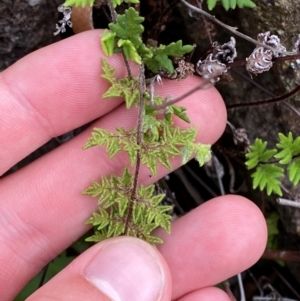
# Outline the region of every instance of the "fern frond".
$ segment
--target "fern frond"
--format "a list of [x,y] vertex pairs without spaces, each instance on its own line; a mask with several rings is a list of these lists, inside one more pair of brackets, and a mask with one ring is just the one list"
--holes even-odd
[[262,141],[262,139],[257,138],[254,143],[254,144],[249,146],[250,152],[246,154],[246,159],[247,159],[245,163],[248,169],[251,169],[255,167],[261,162],[265,163],[275,155],[277,151],[276,149],[272,149],[268,150],[267,147],[267,143],[266,141]]
[[[143,239],[152,244],[162,242],[161,239],[151,235],[152,231],[158,227],[162,227],[168,232],[170,232],[171,221],[171,217],[167,212],[171,210],[172,206],[160,205],[165,196],[164,194],[155,194],[155,185],[146,186],[140,186],[137,191],[136,198],[131,200],[131,195],[133,186],[134,177],[126,167],[121,177],[118,177],[113,175],[108,178],[103,176],[101,183],[95,182],[83,193],[94,197],[98,197],[98,204],[102,206],[98,208],[98,212],[94,212],[91,218],[86,221],[86,224],[92,224],[96,229],[96,233],[86,240],[97,242],[107,238],[124,234],[126,224],[128,228],[126,234]],[[130,204],[133,204],[132,217],[128,225],[127,216]]]
[[295,185],[298,185],[300,181],[300,158],[296,159],[289,165],[287,169],[288,173],[289,180]]
[[282,150],[280,152],[273,156],[277,159],[280,159],[279,163],[282,164],[287,164],[291,162],[293,156],[295,156],[300,154],[300,136],[295,139],[294,139],[292,134],[290,131],[287,136],[281,133],[278,134],[280,141],[280,142],[276,144],[277,148]]
[[208,9],[211,10],[215,7],[217,2],[221,1],[222,4],[226,11],[227,10],[230,8],[233,9],[237,8],[236,7],[237,4],[239,8],[247,7],[252,8],[256,7],[255,3],[250,0],[207,0]]
[[133,47],[138,48],[143,42],[141,38],[141,34],[143,33],[144,29],[143,25],[141,24],[144,20],[134,8],[130,7],[129,9],[125,10],[125,14],[119,15],[117,17],[116,23],[111,23],[110,22],[109,27],[113,33],[114,32],[118,38],[124,41],[130,41]]
[[136,77],[129,78],[127,77],[120,79],[115,79],[115,71],[113,67],[109,65],[105,59],[102,59],[102,67],[103,73],[101,77],[107,80],[111,85],[109,89],[103,94],[103,98],[120,97],[125,98],[126,107],[127,109],[131,108],[133,104],[137,104],[140,96],[138,86],[138,78]]
[[282,192],[280,186],[281,182],[277,179],[283,177],[284,172],[283,168],[279,167],[274,164],[263,164],[259,166],[258,166],[256,170],[251,176],[253,179],[253,187],[254,189],[258,187],[262,190],[266,187],[267,195],[270,195],[271,193],[275,193],[282,197]]
[[175,70],[174,69],[172,61],[169,57],[181,57],[186,54],[190,52],[194,49],[194,45],[182,45],[182,41],[180,39],[179,41],[171,43],[168,45],[160,45],[158,48],[150,47],[150,51],[154,54],[150,57],[145,57],[144,60],[145,64],[152,72],[157,73],[158,73],[160,69],[162,69],[166,70],[171,73]]

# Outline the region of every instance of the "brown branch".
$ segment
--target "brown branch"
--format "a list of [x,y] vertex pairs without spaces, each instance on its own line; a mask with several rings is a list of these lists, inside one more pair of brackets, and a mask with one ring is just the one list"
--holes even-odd
[[294,251],[278,250],[274,250],[266,249],[263,254],[262,257],[264,259],[275,260],[292,261],[296,262],[300,262],[300,252]]
[[156,110],[160,110],[165,108],[170,105],[172,105],[184,99],[194,93],[201,89],[203,89],[206,85],[211,84],[210,81],[213,78],[207,78],[209,79],[204,79],[201,84],[198,85],[194,88],[185,93],[177,98],[167,101],[160,105],[158,105],[152,106],[152,109]]
[[238,108],[246,107],[250,107],[264,105],[275,103],[282,101],[294,95],[298,92],[300,91],[300,85],[296,87],[296,88],[289,92],[281,96],[267,100],[263,100],[255,102],[237,103],[239,104],[226,105],[227,110],[230,110]]
[[[230,70],[236,73],[242,77],[247,80],[254,85],[259,89],[274,98],[276,95],[258,83],[248,76],[247,76],[244,74],[235,69],[232,69]],[[300,112],[292,105],[286,101],[282,101],[283,104],[291,110],[299,117],[300,117]]]

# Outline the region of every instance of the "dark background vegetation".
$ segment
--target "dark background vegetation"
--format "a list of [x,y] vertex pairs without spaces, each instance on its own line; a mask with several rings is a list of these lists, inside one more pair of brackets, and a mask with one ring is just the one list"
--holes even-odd
[[[271,293],[270,283],[283,297],[300,300],[300,209],[278,207],[274,196],[268,197],[262,192],[253,191],[250,176],[244,165],[244,157],[241,147],[234,144],[231,131],[228,127],[223,136],[214,146],[213,150],[220,163],[220,169],[224,171],[222,182],[226,193],[237,193],[252,199],[262,210],[269,222],[270,237],[268,248],[275,249],[265,253],[262,260],[252,268],[242,274],[247,300],[260,295],[259,288],[265,286],[264,295]],[[72,34],[71,30],[63,35],[54,37],[55,24],[61,17],[57,10],[57,6],[64,2],[59,0],[0,0],[0,70],[3,70],[28,53],[55,42]],[[206,30],[209,29],[212,40],[221,43],[227,42],[231,36],[226,30],[209,22],[204,23],[202,17],[189,11],[175,0],[142,0],[141,9],[142,15],[146,17],[144,38],[166,44],[181,39],[186,43],[198,45],[191,61],[196,62],[210,45]],[[238,9],[227,12],[219,5],[213,12],[216,17],[229,25],[238,27],[240,31],[254,38],[258,33],[270,30],[272,34],[277,34],[288,50],[292,49],[299,33],[300,15],[300,0],[256,0],[257,9]],[[243,66],[232,68],[217,85],[227,105],[273,98],[288,92],[300,83],[300,61],[283,61],[274,65],[271,71],[251,79]],[[237,128],[245,128],[251,143],[257,137],[267,140],[272,147],[276,142],[278,131],[286,134],[291,130],[296,137],[300,134],[299,127],[299,117],[287,104],[298,108],[298,95],[279,103],[256,107],[247,107],[228,111],[228,120]],[[173,199],[172,192],[174,192],[178,202],[175,212],[179,215],[190,210],[214,196],[222,194],[215,171],[206,168],[200,169],[193,160],[186,166],[172,173],[169,179],[164,179],[162,184],[169,192],[169,198]],[[57,272],[88,247],[82,238],[48,266],[39,275],[16,300],[23,300],[28,293]],[[71,138],[83,129],[80,128],[67,135],[53,139],[11,169],[6,175],[22,167]],[[244,60],[252,52],[254,45],[237,38],[238,60]],[[95,27],[103,26],[109,21],[107,7],[103,7],[94,10],[94,19]],[[283,181],[289,192],[284,197],[296,197],[300,188],[291,186],[288,182]],[[280,258],[280,251],[295,251],[292,259],[288,252],[286,262],[275,260]],[[233,290],[239,299],[239,293],[236,277],[231,280]]]

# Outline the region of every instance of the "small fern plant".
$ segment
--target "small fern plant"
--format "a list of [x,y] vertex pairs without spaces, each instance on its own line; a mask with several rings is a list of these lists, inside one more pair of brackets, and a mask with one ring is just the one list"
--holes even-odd
[[[138,64],[140,72],[138,77],[131,76],[130,69],[126,78],[116,78],[114,67],[110,65],[104,57],[102,61],[102,77],[110,83],[108,90],[104,93],[103,98],[122,97],[128,110],[138,111],[137,124],[134,128],[126,129],[122,127],[118,127],[112,132],[99,128],[94,128],[90,137],[85,145],[84,149],[96,146],[105,146],[110,159],[121,151],[128,154],[130,166],[125,167],[121,175],[102,176],[101,181],[92,183],[83,193],[98,199],[99,208],[85,223],[95,226],[95,234],[87,239],[89,241],[98,242],[107,238],[122,235],[128,235],[140,238],[152,244],[161,243],[161,239],[152,235],[154,229],[161,227],[170,232],[171,217],[168,213],[172,207],[162,204],[165,195],[161,193],[156,193],[154,185],[146,186],[140,185],[138,177],[140,165],[145,165],[154,176],[157,172],[158,163],[171,170],[170,158],[177,156],[182,156],[184,165],[193,155],[201,166],[210,159],[210,145],[203,145],[195,142],[197,128],[190,128],[183,130],[174,125],[173,116],[177,116],[185,121],[190,122],[186,112],[186,108],[173,105],[166,107],[164,111],[156,110],[154,106],[160,106],[165,102],[164,98],[158,95],[153,95],[146,85],[144,66],[154,74],[161,70],[172,73],[174,70],[173,57],[182,57],[193,50],[194,46],[188,45],[183,46],[181,41],[157,47],[148,47],[142,40],[141,35],[144,30],[142,23],[144,18],[140,16],[138,11],[131,7],[125,10],[124,14],[116,15],[114,7],[124,2],[120,0],[107,1],[112,15],[116,16],[115,22],[109,24],[110,31],[106,30],[100,39],[105,55],[110,56],[122,52],[126,65],[128,60],[132,60]],[[92,5],[94,1],[78,0],[67,0],[64,5]],[[137,3],[137,0],[128,0],[124,3]]]
[[246,165],[248,169],[255,170],[252,174],[253,182],[253,187],[254,189],[258,187],[262,190],[266,189],[267,195],[274,193],[282,197],[282,192],[280,187],[283,176],[286,170],[288,178],[294,185],[298,185],[300,181],[300,136],[294,139],[293,135],[290,131],[287,136],[281,133],[278,134],[279,138],[279,142],[276,144],[276,148],[271,149],[267,149],[267,142],[257,138],[254,143],[254,144],[249,147],[250,151],[246,155]]
[[240,8],[247,7],[252,8],[256,7],[255,3],[250,0],[207,0],[208,9],[211,10],[216,6],[217,2],[221,1],[222,4],[225,9],[225,10],[234,9],[235,9],[237,5]]

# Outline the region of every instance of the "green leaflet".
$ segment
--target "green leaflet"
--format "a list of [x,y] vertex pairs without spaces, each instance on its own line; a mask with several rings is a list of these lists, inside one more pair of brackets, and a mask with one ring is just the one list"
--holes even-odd
[[194,49],[194,46],[190,45],[182,45],[182,41],[180,40],[167,45],[160,45],[158,48],[150,47],[150,51],[153,53],[152,57],[148,58],[144,58],[144,61],[146,65],[152,72],[157,73],[161,69],[167,70],[167,71],[171,73],[175,70],[174,69],[172,61],[169,57],[181,57],[186,54],[190,52]]
[[[102,207],[99,207],[98,212],[94,212],[91,218],[89,218],[85,223],[95,226],[97,230],[95,234],[86,240],[97,242],[107,238],[124,234],[128,211],[131,203],[132,205],[133,218],[129,222],[129,230],[128,234],[145,240],[153,244],[163,242],[158,237],[151,236],[151,232],[158,227],[162,227],[170,233],[171,217],[167,212],[172,209],[172,206],[165,206],[160,204],[165,195],[161,194],[155,195],[155,186],[151,185],[146,187],[142,186],[138,188],[136,199],[132,201],[131,196],[133,185],[133,176],[126,167],[121,177],[117,177],[113,175],[108,178],[103,176],[101,183],[95,182],[83,193],[95,197],[99,197],[98,202]],[[105,210],[109,208],[109,213]]]
[[[76,7],[80,6],[85,7],[86,5],[93,6],[95,1],[96,0],[66,0],[64,4],[62,5],[67,6],[76,6]],[[112,0],[112,3],[114,7],[115,7],[122,4],[122,2],[128,3],[132,3],[135,4],[139,3],[139,0]]]
[[141,64],[142,62],[142,60],[137,51],[137,50],[133,44],[130,40],[124,40],[120,39],[118,42],[118,47],[122,47],[124,52],[125,57],[129,60],[130,59],[134,60],[137,64]]
[[112,0],[112,3],[114,7],[115,7],[122,4],[122,2],[128,3],[132,3],[135,4],[139,3],[139,0]]
[[211,10],[216,6],[216,3],[220,0],[207,0],[208,9]]
[[225,9],[226,10],[230,9],[228,8],[234,9],[236,8],[236,4],[239,8],[247,7],[252,8],[256,7],[255,3],[250,0],[207,0],[208,9],[211,10],[215,7],[217,2],[221,1],[222,4]]
[[286,137],[284,134],[280,133],[278,134],[280,141],[280,142],[276,144],[277,148],[281,150],[281,151],[273,156],[277,159],[280,159],[279,163],[282,164],[286,164],[290,162],[291,162],[293,156],[299,155],[300,153],[300,136],[295,139],[294,139],[292,134],[290,131],[289,133]]
[[277,149],[267,149],[267,142],[260,139],[256,139],[254,145],[249,146],[250,152],[246,156],[246,166],[250,169],[256,168],[255,172],[252,174],[253,180],[253,188],[259,187],[262,191],[265,187],[268,194],[275,193],[281,196],[280,183],[279,178],[282,178],[284,169],[281,166],[285,167],[289,180],[296,186],[300,181],[300,159],[298,158],[300,154],[300,137],[293,139],[293,135],[290,131],[287,136],[281,133],[278,134],[279,138],[279,143],[276,144]]
[[109,65],[105,59],[102,59],[102,67],[103,73],[101,77],[106,79],[107,81],[111,83],[111,87],[104,93],[103,98],[119,97],[123,97],[125,99],[126,107],[127,109],[131,108],[133,104],[136,104],[139,99],[138,78],[134,77],[131,79],[127,77],[122,79],[115,79],[115,73],[114,69]]
[[124,11],[126,12],[122,15],[118,15],[116,23],[111,23],[110,22],[109,27],[113,33],[114,32],[119,39],[131,41],[130,42],[137,48],[143,43],[140,35],[144,32],[144,27],[140,24],[144,21],[144,17],[139,16],[138,12],[133,8],[131,7],[128,9]]
[[287,171],[288,169],[288,175],[289,179],[295,186],[299,184],[300,180],[300,160],[299,158],[295,160],[288,166]]
[[246,163],[245,163],[248,169],[251,169],[255,167],[261,162],[266,162],[276,154],[277,150],[275,149],[267,150],[267,142],[263,141],[262,140],[262,139],[257,138],[255,141],[254,145],[249,146],[250,152],[246,154]]
[[255,172],[251,175],[253,178],[253,187],[254,189],[258,187],[262,190],[266,187],[267,195],[269,195],[272,193],[275,193],[282,197],[282,192],[280,187],[281,181],[280,183],[279,178],[283,177],[284,169],[274,164],[263,164],[259,166],[258,166]]
[[105,55],[110,56],[112,55],[115,47],[116,39],[116,33],[113,33],[107,30],[105,30],[102,36],[101,41],[101,45],[103,50],[105,54]]
[[93,7],[95,0],[66,0],[63,5],[66,6],[76,6],[76,7],[80,6],[84,7],[88,5]]

